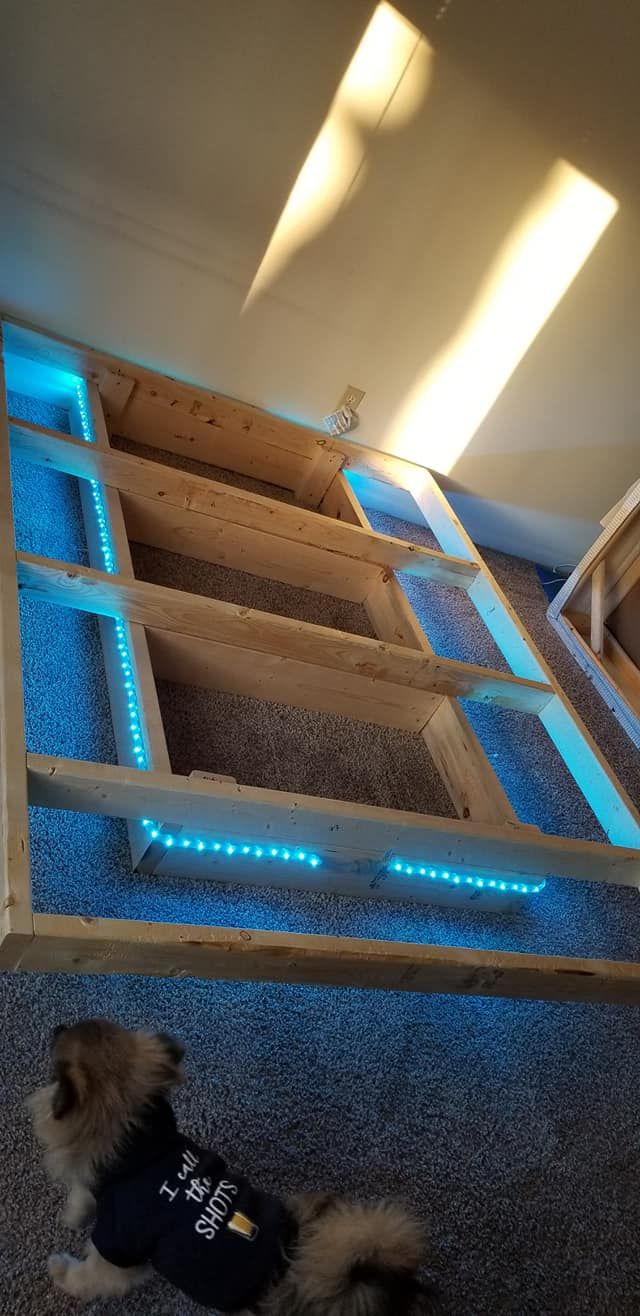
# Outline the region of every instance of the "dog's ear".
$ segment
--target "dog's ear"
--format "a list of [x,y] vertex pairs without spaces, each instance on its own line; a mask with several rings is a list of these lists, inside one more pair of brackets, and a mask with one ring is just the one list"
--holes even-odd
[[185,1053],[185,1048],[178,1040],[171,1035],[163,1032],[156,1033],[156,1040],[161,1044],[167,1058],[171,1076],[175,1076],[176,1082],[181,1076],[181,1071],[180,1067]]
[[52,1098],[51,1107],[54,1120],[59,1120],[68,1114],[73,1108],[79,1104],[79,1093],[72,1076],[69,1066],[61,1063],[57,1068],[55,1076],[55,1091]]
[[67,1029],[67,1026],[63,1024],[59,1024],[53,1029],[51,1037],[51,1044],[53,1045],[59,1038]]

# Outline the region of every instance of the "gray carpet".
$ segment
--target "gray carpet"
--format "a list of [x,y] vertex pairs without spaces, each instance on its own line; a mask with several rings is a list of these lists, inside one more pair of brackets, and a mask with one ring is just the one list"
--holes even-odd
[[[371,1197],[400,1193],[427,1221],[433,1272],[439,1276],[452,1316],[629,1316],[640,1311],[638,1093],[640,1089],[640,1015],[634,1010],[260,985],[46,975],[4,975],[0,983],[5,1119],[0,1134],[3,1188],[0,1206],[0,1316],[61,1316],[72,1307],[50,1290],[44,1269],[47,1251],[72,1242],[56,1221],[60,1195],[46,1183],[22,1104],[29,1090],[46,1075],[46,1040],[55,1023],[96,1012],[178,1033],[187,1044],[188,1083],[176,1098],[180,1119],[195,1136],[212,1139],[235,1165],[280,1191],[331,1187]],[[489,915],[289,893],[133,878],[128,870],[125,832],[120,822],[31,811],[35,906],[41,909],[317,931],[527,950],[637,958],[640,915],[637,892],[554,880],[519,916]],[[410,736],[293,710],[162,684],[159,692],[176,770],[212,767],[254,782],[444,813],[449,807],[424,749]],[[28,744],[34,750],[114,760],[97,630],[90,618],[22,601]],[[566,834],[599,837],[600,830],[535,719],[469,706],[468,711],[521,817]],[[532,566],[488,552],[491,565],[632,795],[640,795],[640,758],[547,626],[543,593]],[[349,605],[136,548],[138,574],[367,634],[366,617]],[[18,546],[82,562],[86,555],[74,482],[15,461]],[[464,596],[407,579],[406,589],[439,651],[500,666],[500,659]],[[197,1309],[159,1284],[125,1301],[92,1305],[97,1316],[191,1316]],[[12,399],[13,408],[61,427],[64,418],[41,414],[25,399]],[[378,526],[429,543],[427,534],[376,516]]]

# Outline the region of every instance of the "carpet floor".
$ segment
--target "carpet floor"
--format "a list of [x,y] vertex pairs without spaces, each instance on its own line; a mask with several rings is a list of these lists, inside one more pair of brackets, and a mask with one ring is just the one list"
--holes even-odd
[[[55,1024],[95,1013],[176,1033],[187,1044],[187,1082],[175,1098],[179,1119],[193,1136],[214,1143],[233,1165],[278,1191],[331,1188],[369,1198],[399,1194],[425,1219],[430,1248],[429,1269],[439,1279],[451,1316],[636,1316],[640,1309],[640,1136],[637,1113],[640,1084],[640,1014],[631,1009],[248,984],[5,973],[0,980],[3,1111],[0,1129],[0,1316],[64,1316],[72,1305],[50,1288],[46,1274],[47,1252],[74,1244],[59,1223],[60,1194],[47,1183],[24,1109],[25,1096],[47,1075],[47,1040]],[[489,915],[404,903],[367,903],[339,897],[132,877],[122,823],[33,809],[30,816],[35,908],[55,911],[361,935],[460,945],[637,959],[640,922],[638,894],[628,889],[554,880],[517,915]],[[403,733],[164,682],[158,686],[173,767],[227,772],[246,782],[445,814],[451,809],[423,744]],[[90,617],[22,600],[27,736],[30,750],[115,761],[97,628]],[[470,705],[466,708],[521,819],[563,834],[599,838],[601,831],[536,719]],[[543,591],[533,565],[488,552],[485,557],[633,798],[640,797],[640,758],[549,628]],[[135,546],[135,569],[142,577],[368,634],[367,618],[359,607]],[[87,557],[74,481],[17,460],[13,466],[18,547],[82,563]],[[465,596],[408,578],[403,582],[436,650],[498,667],[505,665]],[[91,1316],[195,1316],[197,1308],[159,1283],[127,1299],[90,1305]],[[64,429],[64,420],[24,398],[12,398],[13,411]],[[374,514],[374,525],[429,545],[428,533]]]

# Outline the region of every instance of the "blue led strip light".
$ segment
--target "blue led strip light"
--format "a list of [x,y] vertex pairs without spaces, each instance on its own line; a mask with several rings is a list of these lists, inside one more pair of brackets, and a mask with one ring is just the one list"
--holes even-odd
[[322,865],[319,856],[301,849],[269,845],[243,844],[221,840],[212,841],[192,838],[182,834],[176,837],[163,831],[159,825],[148,819],[142,819],[143,826],[149,831],[151,839],[157,840],[168,848],[192,849],[200,853],[204,852],[215,853],[221,858],[237,856],[242,858],[260,860],[278,860],[307,865],[314,869]]
[[[181,833],[177,838],[164,831],[161,825],[149,819],[143,819],[142,824],[151,839],[168,849],[172,848],[214,853],[221,859],[239,857],[248,860],[282,861],[317,868],[322,861],[317,855],[300,849],[269,845],[243,844],[223,839],[213,841],[190,837]],[[537,894],[544,888],[545,882],[529,883],[462,875],[445,870],[397,860],[388,865],[390,872],[421,878],[450,887],[488,888],[501,893]],[[129,726],[133,753],[138,767],[143,770],[149,766],[143,740],[139,702],[125,619],[115,618],[116,639],[129,717]],[[89,480],[97,523],[104,570],[110,574],[117,574],[117,563],[113,546],[104,491],[99,481]],[[77,378],[74,382],[83,438],[90,443],[95,443],[84,379]]]
[[504,893],[537,894],[545,887],[546,882],[531,883],[507,881],[500,878],[490,878],[460,874],[415,863],[409,863],[397,860],[389,865],[389,872],[410,876],[418,876],[449,887],[472,887],[478,889],[490,889]]
[[[139,703],[135,680],[134,668],[124,619],[117,617],[115,621],[116,642],[126,696],[132,751],[138,768],[144,769],[149,766],[143,739]],[[89,483],[97,522],[101,554],[105,571],[111,574],[117,574],[117,563],[113,545],[104,491],[100,483],[92,479]],[[75,379],[75,392],[83,438],[90,443],[95,442],[84,379]]]

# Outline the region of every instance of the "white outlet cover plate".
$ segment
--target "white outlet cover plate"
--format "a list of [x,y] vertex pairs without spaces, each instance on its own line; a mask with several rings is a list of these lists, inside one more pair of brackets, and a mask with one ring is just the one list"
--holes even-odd
[[336,411],[349,406],[354,412],[359,406],[365,395],[365,390],[358,388],[354,386],[348,385],[345,389],[337,405]]

